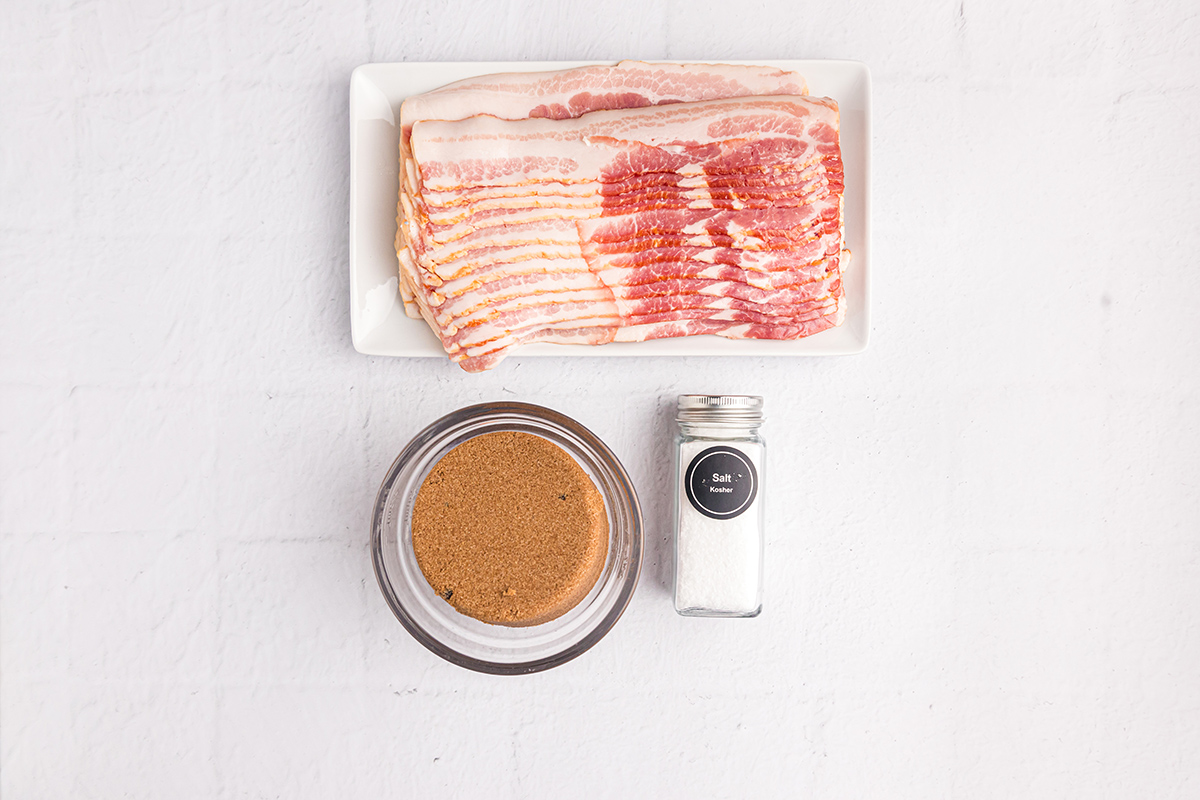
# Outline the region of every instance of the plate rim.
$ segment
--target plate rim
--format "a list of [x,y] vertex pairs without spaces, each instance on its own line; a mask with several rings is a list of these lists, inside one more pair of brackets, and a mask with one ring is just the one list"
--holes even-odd
[[[844,80],[858,79],[861,93],[861,155],[862,185],[861,252],[856,252],[851,268],[858,267],[860,306],[847,309],[848,323],[852,314],[860,329],[851,333],[841,327],[797,340],[732,340],[714,336],[693,336],[634,343],[611,343],[601,347],[574,347],[541,343],[522,346],[511,357],[630,357],[793,357],[853,355],[866,351],[871,339],[871,247],[872,80],[867,63],[850,59],[652,59],[646,63],[760,65],[800,71],[830,69],[845,71]],[[380,324],[364,331],[361,278],[365,269],[359,243],[365,225],[359,203],[362,160],[357,125],[382,116],[364,116],[362,94],[372,88],[383,95],[392,108],[391,127],[396,127],[398,106],[407,95],[395,96],[379,85],[380,79],[420,80],[420,72],[451,73],[431,84],[431,88],[468,77],[503,72],[530,72],[619,63],[615,60],[589,59],[574,61],[470,61],[368,62],[352,70],[349,83],[350,193],[348,213],[351,340],[356,351],[368,355],[420,358],[446,357],[434,334],[422,320],[411,320],[422,329],[427,344],[389,345],[375,341],[369,334],[379,333]],[[835,345],[833,339],[819,340],[823,333],[843,333]],[[398,291],[385,315],[395,313],[399,304]]]

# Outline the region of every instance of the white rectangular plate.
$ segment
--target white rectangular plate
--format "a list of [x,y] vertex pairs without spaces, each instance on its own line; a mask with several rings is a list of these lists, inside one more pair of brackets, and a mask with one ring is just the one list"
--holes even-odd
[[[352,340],[356,349],[364,354],[415,357],[446,357],[440,343],[424,321],[406,317],[398,291],[398,267],[394,247],[398,185],[398,112],[404,98],[465,78],[500,72],[554,70],[605,62],[462,62],[369,64],[358,67],[352,74],[350,90],[351,197],[349,242]],[[802,356],[847,355],[865,350],[870,330],[870,75],[865,63],[850,61],[807,60],[721,62],[766,65],[799,72],[808,80],[810,94],[831,97],[840,104],[841,142],[845,172],[845,219],[847,247],[854,253],[843,283],[847,297],[847,316],[842,326],[794,341],[734,340],[710,335],[598,346],[535,344],[519,347],[514,356],[757,356],[780,355]]]

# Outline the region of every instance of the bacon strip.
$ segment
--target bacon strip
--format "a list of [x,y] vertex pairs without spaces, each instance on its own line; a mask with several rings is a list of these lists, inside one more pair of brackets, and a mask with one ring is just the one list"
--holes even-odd
[[420,194],[409,142],[412,126],[420,120],[458,120],[482,114],[513,120],[531,118],[570,119],[598,110],[631,108],[751,95],[806,95],[806,82],[799,74],[768,67],[718,64],[653,64],[625,60],[614,66],[592,66],[551,72],[495,74],[456,82],[427,93],[408,98],[400,108],[401,199],[398,208],[396,247],[401,266],[399,287],[409,316],[420,316],[408,282],[414,254],[399,255],[409,247],[404,217]]
[[[850,257],[844,249],[842,199],[844,185],[836,103],[826,98],[778,95],[734,97],[590,112],[564,119],[553,103],[546,114],[511,120],[479,115],[456,120],[425,120],[426,108],[472,108],[464,99],[503,86],[502,111],[514,114],[531,99],[516,88],[540,80],[568,84],[567,72],[551,78],[500,76],[458,88],[446,87],[410,107],[401,142],[407,158],[400,200],[398,251],[406,302],[429,322],[453,360],[469,371],[491,368],[518,345],[535,341],[596,344],[702,334],[741,338],[797,338],[841,324],[845,311],[841,277]],[[581,101],[562,108],[585,108]]]

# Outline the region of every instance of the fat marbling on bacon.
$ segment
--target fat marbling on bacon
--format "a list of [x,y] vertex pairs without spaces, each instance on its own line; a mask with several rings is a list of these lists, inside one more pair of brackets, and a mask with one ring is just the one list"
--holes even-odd
[[740,65],[664,64],[624,61],[614,65],[598,65],[555,71],[493,74],[459,81],[407,99],[400,109],[401,182],[396,247],[401,264],[400,289],[408,316],[421,317],[408,280],[411,247],[404,236],[403,214],[420,196],[419,180],[408,143],[413,123],[419,120],[457,120],[480,114],[515,120],[535,117],[561,119],[573,118],[592,111],[636,107],[750,95],[807,94],[807,84],[800,74],[769,67]]
[[[563,120],[559,112],[510,121],[484,113],[446,121],[402,114],[401,149],[406,171],[401,190],[398,247],[406,304],[428,321],[452,359],[469,372],[491,368],[518,344],[535,341],[592,344],[702,334],[741,338],[795,339],[841,324],[845,312],[841,276],[849,255],[843,248],[842,199],[843,182],[836,103],[829,99],[784,94],[733,97],[593,111]],[[516,117],[521,92],[511,91],[486,106]],[[511,86],[511,75],[479,80],[483,87]],[[776,72],[772,79],[802,86],[797,76]],[[532,106],[583,108],[566,100]],[[667,74],[682,80],[688,68],[672,67]],[[548,98],[544,93],[524,98],[523,105]],[[522,77],[527,85],[539,85],[537,77]]]

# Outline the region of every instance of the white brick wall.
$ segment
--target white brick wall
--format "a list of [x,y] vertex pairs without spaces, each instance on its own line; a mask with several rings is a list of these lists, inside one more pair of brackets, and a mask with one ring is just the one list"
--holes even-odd
[[[0,6],[0,794],[6,800],[49,797],[547,797],[1196,797],[1200,772],[1200,229],[1200,23],[1190,2],[858,4],[617,2],[580,7],[510,2],[268,3],[5,3]],[[347,277],[347,88],[351,68],[369,61],[607,58],[849,58],[867,61],[874,73],[874,328],[868,353],[844,359],[510,359],[492,373],[471,377],[442,362],[363,358],[350,348]],[[382,474],[410,435],[449,409],[494,398],[539,402],[573,415],[605,438],[630,468],[645,505],[649,546],[640,589],[618,627],[584,658],[540,676],[497,680],[453,668],[425,652],[389,614],[374,584],[367,552],[368,512]],[[770,448],[765,613],[751,622],[680,619],[672,611],[667,537],[670,404],[681,390],[765,394]]]

